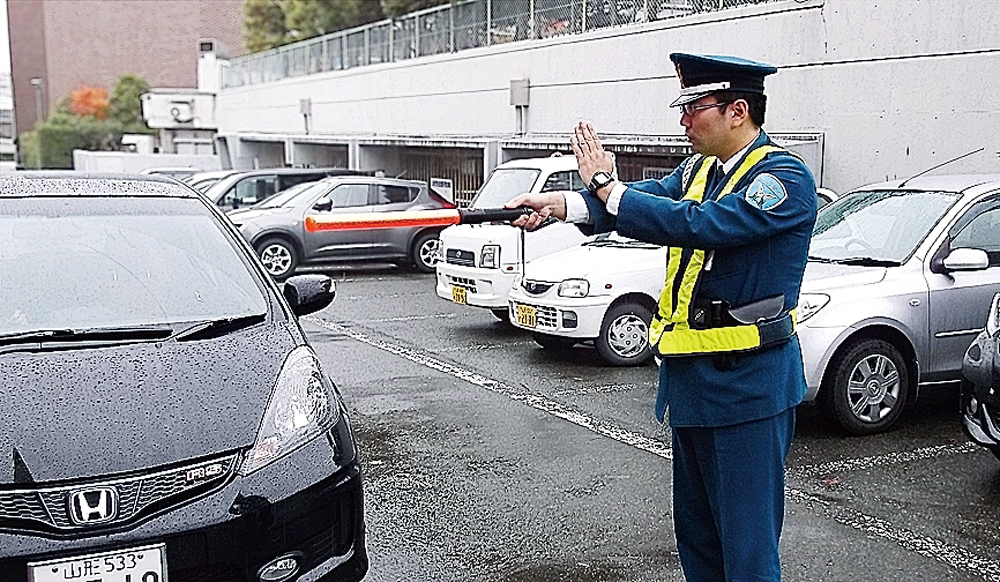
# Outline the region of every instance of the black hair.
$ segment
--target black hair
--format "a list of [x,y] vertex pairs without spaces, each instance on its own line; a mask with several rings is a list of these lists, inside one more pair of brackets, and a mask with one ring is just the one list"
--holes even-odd
[[751,120],[759,127],[763,127],[766,109],[766,95],[757,93],[742,92],[734,91],[721,91],[716,94],[718,102],[734,102],[738,100],[744,100],[748,105],[748,109]]

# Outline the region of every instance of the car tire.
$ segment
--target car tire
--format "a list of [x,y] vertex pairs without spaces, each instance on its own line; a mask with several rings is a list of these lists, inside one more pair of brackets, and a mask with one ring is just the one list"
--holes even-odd
[[600,335],[594,342],[599,355],[607,363],[613,366],[639,366],[648,363],[653,356],[653,352],[648,342],[648,335],[652,314],[651,309],[639,302],[627,301],[610,306],[601,325]]
[[417,237],[412,247],[411,258],[413,264],[417,271],[425,273],[430,273],[435,271],[435,266],[439,258],[441,245],[439,237],[439,233],[423,233]]
[[867,435],[886,431],[897,420],[906,404],[909,392],[909,371],[902,355],[896,347],[887,341],[872,338],[858,340],[850,344],[835,357],[821,387],[820,396],[821,403],[828,416],[844,431],[853,435]]
[[556,351],[570,351],[577,342],[573,339],[541,333],[531,333],[532,337],[535,342],[544,349]]
[[277,237],[268,237],[255,245],[257,253],[267,272],[276,280],[283,280],[293,274],[298,264],[298,258],[296,249],[288,240]]

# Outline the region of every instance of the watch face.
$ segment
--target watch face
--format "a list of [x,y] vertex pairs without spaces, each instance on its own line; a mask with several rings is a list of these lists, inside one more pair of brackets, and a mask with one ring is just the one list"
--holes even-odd
[[590,185],[590,189],[595,192],[613,181],[612,175],[603,171],[598,171],[593,176]]

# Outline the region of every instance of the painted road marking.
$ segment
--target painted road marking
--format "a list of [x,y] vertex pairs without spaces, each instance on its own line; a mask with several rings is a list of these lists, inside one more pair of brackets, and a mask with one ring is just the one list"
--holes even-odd
[[[524,393],[505,383],[488,378],[476,372],[442,360],[428,352],[373,338],[368,334],[313,316],[306,316],[305,320],[318,326],[350,337],[355,340],[399,356],[417,364],[448,374],[458,379],[491,391],[620,442],[668,460],[672,459],[672,450],[668,444],[591,417],[542,396]],[[883,519],[834,505],[830,501],[786,485],[787,499],[804,505],[815,513],[829,517],[841,524],[871,536],[889,540],[906,549],[991,582],[1000,582],[1000,562],[979,556],[963,548],[895,526]],[[971,443],[956,445],[944,445],[917,449],[913,451],[803,466],[789,471],[788,476],[812,478],[832,473],[862,470],[875,467],[927,459],[948,454],[961,454],[974,451]]]

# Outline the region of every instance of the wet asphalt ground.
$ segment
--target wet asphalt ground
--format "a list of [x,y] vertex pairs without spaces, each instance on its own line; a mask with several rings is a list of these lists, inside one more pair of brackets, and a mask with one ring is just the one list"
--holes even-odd
[[[673,537],[669,432],[652,415],[657,368],[613,368],[601,366],[592,347],[577,346],[568,355],[541,350],[526,333],[498,321],[489,311],[455,305],[434,295],[434,276],[375,268],[328,273],[338,282],[334,305],[301,320],[328,372],[343,393],[361,449],[365,482],[370,581],[683,581]],[[784,581],[1000,581],[1000,460],[967,442],[959,426],[956,388],[925,390],[890,434],[846,438],[832,429],[816,408],[799,408],[796,436],[788,464],[786,522],[782,540]]]

